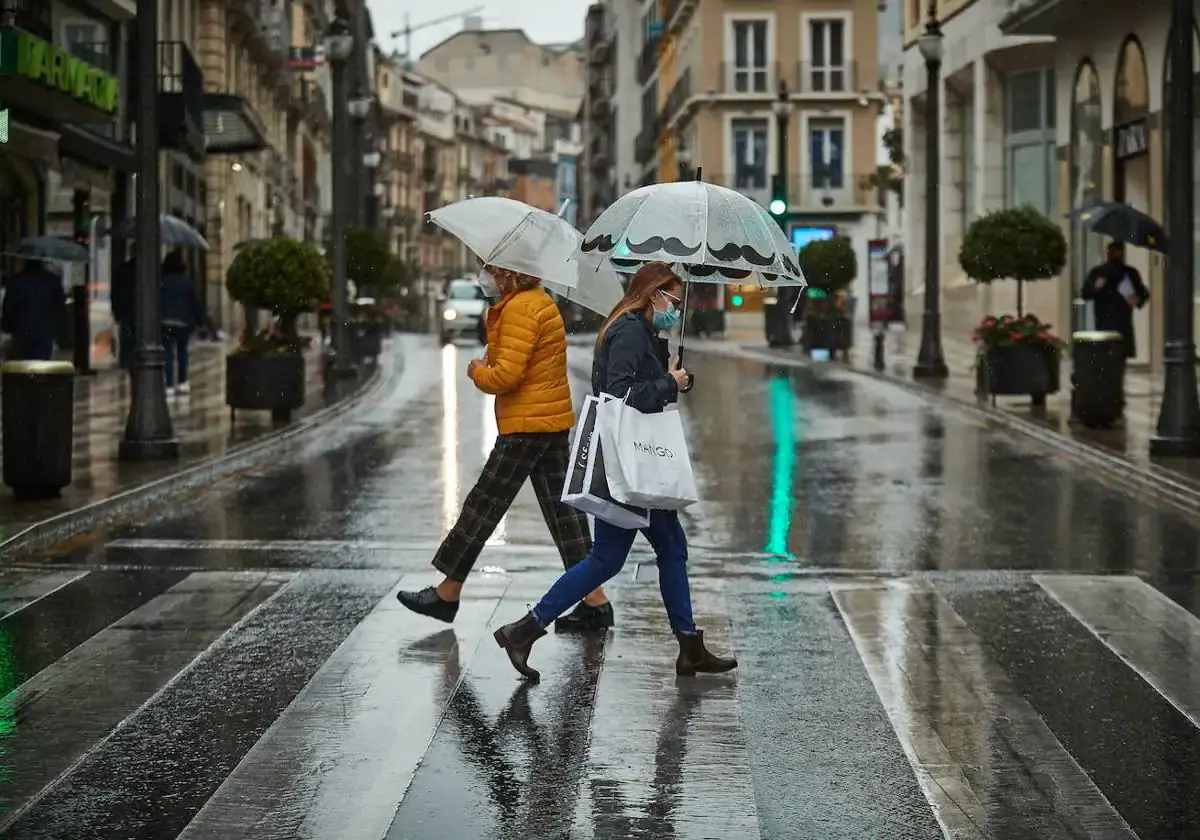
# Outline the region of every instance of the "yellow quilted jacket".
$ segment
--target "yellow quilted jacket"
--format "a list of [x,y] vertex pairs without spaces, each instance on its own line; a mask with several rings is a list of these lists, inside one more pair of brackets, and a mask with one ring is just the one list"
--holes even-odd
[[477,366],[471,378],[483,392],[496,395],[496,415],[499,434],[564,432],[571,428],[575,421],[568,381],[565,327],[557,306],[541,287],[506,296],[490,308],[487,315],[488,352],[486,364]]

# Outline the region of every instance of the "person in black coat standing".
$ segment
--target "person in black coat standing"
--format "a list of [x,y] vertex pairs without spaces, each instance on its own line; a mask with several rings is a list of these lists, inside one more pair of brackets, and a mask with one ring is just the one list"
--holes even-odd
[[61,278],[46,270],[40,261],[25,260],[21,269],[8,280],[0,317],[0,330],[11,335],[22,360],[49,360],[53,358],[55,338],[59,322],[65,310],[66,300]]
[[176,250],[169,253],[163,261],[160,291],[160,318],[165,359],[166,383],[169,395],[190,393],[188,379],[189,344],[192,331],[205,323],[206,314],[199,301],[194,281],[188,273],[181,251]]
[[136,260],[130,257],[119,265],[114,273],[111,296],[111,305],[113,317],[118,326],[118,363],[121,370],[132,372],[136,339],[135,319],[136,309],[137,281]]
[[1107,246],[1107,261],[1090,270],[1081,289],[1081,297],[1094,303],[1095,328],[1100,331],[1115,331],[1123,336],[1126,358],[1136,357],[1136,344],[1133,317],[1134,310],[1143,307],[1151,297],[1139,272],[1125,263],[1125,243],[1113,242]]

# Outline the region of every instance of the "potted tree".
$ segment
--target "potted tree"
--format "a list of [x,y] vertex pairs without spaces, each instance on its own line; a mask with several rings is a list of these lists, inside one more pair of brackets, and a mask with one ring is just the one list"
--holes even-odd
[[846,307],[846,291],[852,284],[857,274],[857,261],[851,240],[844,236],[835,236],[828,239],[811,241],[799,253],[799,264],[809,285],[808,300],[805,308],[803,342],[804,350],[811,354],[814,349],[825,349],[832,353],[848,351],[851,345],[853,327],[852,318]]
[[245,306],[272,312],[275,321],[263,331],[245,333],[239,347],[226,360],[226,403],[234,410],[270,410],[274,419],[286,421],[305,401],[305,369],[304,352],[311,341],[297,333],[297,321],[301,314],[313,311],[329,294],[329,269],[324,257],[314,245],[287,238],[278,238],[249,245],[238,252],[228,271],[226,283],[230,296]]
[[1003,395],[1030,395],[1035,405],[1044,404],[1045,396],[1058,390],[1062,343],[1051,331],[1051,325],[1024,311],[1023,284],[1030,281],[1054,278],[1061,272],[1066,260],[1066,240],[1059,226],[1030,206],[996,211],[976,220],[970,225],[959,252],[960,265],[969,277],[982,284],[1009,278],[1017,281],[1017,315],[986,316],[972,335],[979,346],[977,361],[977,387],[980,394]]
[[[396,258],[391,251],[387,235],[384,231],[372,228],[352,228],[347,232],[346,247],[347,279],[357,288],[359,297],[374,300],[387,296],[396,281]],[[378,356],[381,351],[383,321],[373,317],[373,308],[370,304],[353,307],[350,312],[353,335],[358,356],[363,358]]]

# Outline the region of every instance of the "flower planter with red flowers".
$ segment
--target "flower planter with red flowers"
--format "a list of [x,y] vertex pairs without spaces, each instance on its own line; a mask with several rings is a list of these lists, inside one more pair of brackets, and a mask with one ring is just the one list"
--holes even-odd
[[1009,315],[985,318],[971,336],[979,346],[977,361],[977,394],[1000,396],[1030,395],[1037,405],[1044,401],[1044,396],[1059,391],[1061,351],[1064,343],[1050,332],[1050,325],[1040,321],[1035,315],[1029,314],[1019,318]]

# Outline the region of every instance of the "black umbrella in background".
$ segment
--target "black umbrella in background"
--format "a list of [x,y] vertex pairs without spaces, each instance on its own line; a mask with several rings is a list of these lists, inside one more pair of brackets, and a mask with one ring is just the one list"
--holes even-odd
[[1080,223],[1093,232],[1127,244],[1165,254],[1167,250],[1167,237],[1161,224],[1153,218],[1124,203],[1113,202],[1094,205],[1067,213],[1066,218]]
[[[183,247],[209,250],[209,245],[201,233],[185,220],[171,214],[159,214],[159,230],[160,244],[169,247]],[[131,216],[108,230],[109,235],[124,239],[132,240],[136,238],[136,219]]]
[[20,258],[35,260],[51,260],[59,262],[87,262],[90,258],[88,249],[69,239],[51,236],[24,237],[17,245],[14,255]]

